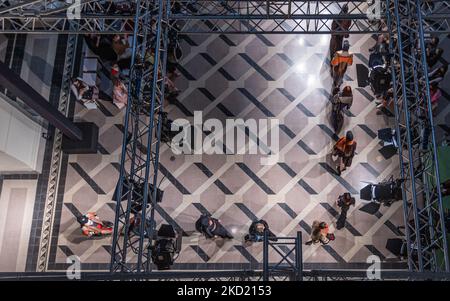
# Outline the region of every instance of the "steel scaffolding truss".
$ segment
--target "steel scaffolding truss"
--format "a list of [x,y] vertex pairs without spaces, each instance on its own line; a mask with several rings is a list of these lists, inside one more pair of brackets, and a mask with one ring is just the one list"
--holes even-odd
[[[302,233],[298,231],[296,237],[278,237],[269,239],[268,231],[265,230],[263,244],[263,276],[262,280],[266,281],[273,280],[284,280],[301,281],[303,277],[302,243]],[[272,250],[281,257],[276,264],[270,264],[269,255],[269,250]],[[279,248],[284,247],[284,252]]]
[[[51,0],[0,0],[0,32],[9,33],[38,33],[42,34],[53,33],[71,33],[75,34],[84,33],[100,33],[104,34],[119,33],[133,33],[135,12],[138,5],[139,1],[128,1],[134,9],[129,12],[117,11],[113,11],[109,1],[87,0],[69,0],[65,1]],[[77,28],[70,28],[69,24],[74,23],[75,20],[77,24]]]
[[143,0],[137,2],[138,9],[136,13],[133,40],[130,76],[128,84],[129,98],[125,116],[120,175],[116,193],[116,213],[114,227],[111,263],[111,271],[134,272],[147,272],[151,270],[151,246],[154,228],[154,210],[156,205],[157,189],[157,178],[159,159],[159,151],[161,132],[162,108],[164,99],[165,73],[167,53],[170,0]]
[[411,271],[449,271],[449,263],[446,233],[440,188],[439,171],[430,96],[422,18],[420,10],[423,1],[417,0],[408,1],[390,0],[387,4],[387,19],[390,32],[390,45],[393,56],[391,60],[395,103],[396,133],[399,144],[399,155],[401,170],[401,176],[406,180],[403,184],[403,204],[408,253],[408,266]]
[[[183,25],[180,31],[184,33],[208,33],[212,32],[225,33],[294,33],[331,33],[332,20],[352,20],[349,28],[336,28],[344,33],[371,33],[380,31],[379,22],[370,20],[367,14],[369,7],[366,1],[246,1],[190,1],[182,0],[180,10],[171,16],[174,20],[183,20]],[[348,5],[348,13],[341,14],[343,5]]]
[[422,23],[424,33],[430,33],[432,32],[436,34],[441,33],[448,33],[450,28],[450,1],[430,0],[420,0],[420,7]]
[[[238,0],[232,1],[218,0],[214,1],[206,0],[171,0],[172,4],[178,3],[179,7],[171,14],[170,18],[179,21],[181,28],[180,33],[273,33],[332,33],[331,20],[348,19],[352,20],[349,28],[341,31],[345,33],[373,33],[382,31],[376,16],[378,5],[385,1],[375,0],[373,5],[369,6],[367,0],[333,1],[301,0],[268,1],[264,0]],[[65,33],[95,33],[99,34],[124,33],[132,34],[136,9],[140,0],[68,0],[64,1],[54,0],[0,0],[0,32],[7,33],[50,33],[54,32]],[[421,7],[423,23],[425,33],[437,32],[441,33],[450,32],[450,1],[424,1]],[[130,6],[127,10],[114,8],[110,3],[126,3]],[[340,14],[341,9],[344,4],[348,4],[349,10],[347,14]],[[68,24],[77,19],[77,28],[69,28]],[[386,17],[381,10],[381,20]]]
[[[114,281],[120,280],[125,281],[135,280],[146,281],[215,281],[261,281],[263,276],[263,271],[225,270],[227,271],[155,271],[151,273],[139,273],[141,274],[128,273],[84,272],[80,274],[80,280],[85,281],[107,280]],[[368,281],[367,270],[304,270],[302,279],[306,281]],[[378,278],[372,280],[423,280],[450,281],[450,273],[430,272],[413,272],[394,270],[382,270]],[[12,272],[8,273],[2,272],[0,275],[0,281],[17,280],[35,281],[40,280],[46,280],[50,281],[61,280],[67,280],[67,276],[66,272],[47,272],[39,273],[35,272],[17,273]],[[289,277],[291,273],[284,273],[277,276],[280,279]]]
[[[255,34],[278,33],[358,33],[378,33],[387,29],[390,34],[397,134],[400,147],[399,155],[402,177],[407,180],[403,185],[406,232],[408,251],[408,264],[410,271],[449,271],[449,261],[440,187],[438,167],[425,54],[424,35],[428,33],[450,33],[450,1],[396,0],[382,1],[380,19],[369,17],[367,1],[255,1],[151,0],[113,1],[130,3],[130,11],[113,11],[106,1],[80,0],[80,10],[74,9],[73,1],[29,1],[0,0],[0,33],[72,33],[76,34],[97,33],[105,34],[118,33],[133,33],[133,53],[128,87],[129,99],[125,117],[120,176],[116,196],[116,213],[111,260],[111,272],[151,272],[151,244],[155,227],[154,216],[157,194],[157,180],[164,86],[169,24],[170,20],[176,20],[181,33],[246,33]],[[349,29],[332,28],[332,20],[345,20],[352,19]],[[423,133],[429,131],[428,149],[421,150]],[[342,7],[347,2],[350,8],[348,14],[340,14]]]

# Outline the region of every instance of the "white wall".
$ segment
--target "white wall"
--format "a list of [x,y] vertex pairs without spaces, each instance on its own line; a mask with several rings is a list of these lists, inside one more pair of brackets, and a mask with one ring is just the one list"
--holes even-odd
[[0,174],[26,172],[41,172],[44,146],[46,141],[41,137],[42,133],[42,129],[40,125],[31,120],[22,113],[5,101],[0,94]]

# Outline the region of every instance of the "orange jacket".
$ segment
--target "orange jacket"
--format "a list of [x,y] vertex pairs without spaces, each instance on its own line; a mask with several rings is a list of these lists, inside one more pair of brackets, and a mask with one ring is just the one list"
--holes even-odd
[[338,150],[346,156],[352,156],[356,148],[356,143],[354,140],[350,142],[349,143],[345,137],[341,137],[336,143],[334,147],[334,148]]
[[353,63],[353,54],[346,51],[345,52],[341,50],[336,52],[331,62],[332,67],[333,66],[337,66],[341,64],[352,65]]

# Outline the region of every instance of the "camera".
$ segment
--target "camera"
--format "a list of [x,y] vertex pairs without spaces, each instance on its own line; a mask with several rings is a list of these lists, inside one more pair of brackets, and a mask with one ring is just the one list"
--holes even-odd
[[181,250],[182,242],[182,235],[176,232],[172,225],[163,224],[158,230],[154,245],[150,246],[152,253],[152,262],[156,265],[158,270],[169,270],[178,256]]
[[384,204],[384,205],[389,206],[394,202],[402,199],[402,189],[401,185],[406,180],[402,179],[393,180],[393,176],[387,181],[376,184],[372,184],[370,183],[366,186],[360,190],[360,198],[363,200],[373,201]]

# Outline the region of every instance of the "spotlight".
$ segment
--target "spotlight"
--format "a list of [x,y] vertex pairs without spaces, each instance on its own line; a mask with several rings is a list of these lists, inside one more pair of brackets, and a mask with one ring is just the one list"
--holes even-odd
[[160,228],[157,233],[157,237],[155,243],[150,247],[152,251],[152,259],[153,263],[157,266],[158,270],[169,270],[178,256],[181,250],[182,246],[182,234],[176,232],[172,225],[163,224]]
[[380,129],[378,132],[378,138],[383,142],[383,146],[379,151],[383,156],[385,159],[389,159],[397,153],[398,145],[397,141],[396,140],[396,133],[394,129],[388,128],[383,128],[385,129]]
[[[136,211],[142,210],[142,196],[144,192],[144,183],[137,183],[133,180],[125,179],[125,184],[122,190],[121,201],[126,201],[129,193],[129,188],[133,187],[133,193],[131,198],[132,200],[132,208]],[[153,193],[154,189],[152,184],[148,183],[147,208],[151,204],[151,200]],[[162,202],[162,199],[165,192],[156,187],[156,202],[158,203]],[[120,182],[120,178],[116,185],[115,192],[114,190],[113,200],[117,201],[117,197],[118,189]]]
[[402,190],[401,185],[404,180],[400,179],[394,180],[392,176],[388,181],[377,184],[372,184],[370,183],[360,190],[360,196],[361,200],[374,201],[378,203],[382,203],[388,206],[394,202],[402,199]]

